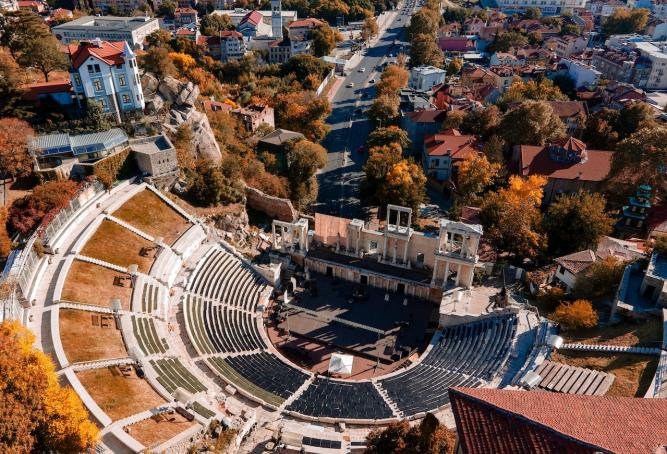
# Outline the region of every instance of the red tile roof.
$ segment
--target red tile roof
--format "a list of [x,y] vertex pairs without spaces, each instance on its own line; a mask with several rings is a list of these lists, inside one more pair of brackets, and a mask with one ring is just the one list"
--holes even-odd
[[253,11],[251,12],[250,12],[241,20],[239,25],[243,24],[247,22],[251,24],[257,26],[261,21],[262,23],[263,18],[262,14],[258,11]]
[[410,118],[413,122],[420,123],[428,123],[443,122],[446,116],[447,111],[443,110],[417,110],[419,111],[407,112],[404,117]]
[[305,18],[305,19],[293,21],[288,26],[289,28],[312,27],[316,27],[324,24],[321,20],[314,18]]
[[461,160],[468,159],[476,155],[480,151],[477,147],[477,141],[475,136],[469,135],[462,135],[456,131],[453,133],[445,133],[429,135],[424,138],[424,144],[426,151],[429,156],[450,156],[452,160]]
[[68,50],[72,62],[72,66],[77,69],[91,56],[98,58],[109,65],[120,64],[125,63],[122,57],[125,41],[117,42],[113,42],[101,41],[99,48],[96,44],[87,42],[79,44],[72,44],[68,46]]
[[555,262],[575,275],[585,270],[596,261],[596,255],[593,250],[588,249],[586,250],[577,252],[564,256],[556,258]]
[[467,38],[463,37],[443,37],[438,40],[438,45],[441,50],[444,51],[463,52],[475,50],[475,45],[473,41]]
[[467,454],[487,453],[502,454],[534,453],[551,454],[591,454],[599,452],[625,454],[645,454],[657,452],[667,444],[667,424],[662,423],[667,409],[667,400],[661,399],[577,395],[536,391],[515,391],[484,388],[471,389],[463,388],[450,388],[449,392],[462,451]]
[[69,80],[64,81],[55,81],[40,83],[36,83],[23,86],[25,90],[24,98],[30,100],[37,100],[39,95],[41,95],[53,93],[70,92],[72,88]]
[[539,174],[550,178],[570,180],[578,179],[584,181],[601,181],[610,173],[613,152],[609,151],[591,150],[586,150],[587,160],[580,162],[573,162],[557,161],[551,158],[549,153],[548,146],[541,146],[519,145],[519,173],[523,176]]
[[220,37],[223,38],[242,38],[243,36],[241,33],[234,30],[228,30],[220,32]]
[[176,8],[175,10],[175,14],[188,14],[197,13],[197,11],[195,9],[187,7],[188,8]]

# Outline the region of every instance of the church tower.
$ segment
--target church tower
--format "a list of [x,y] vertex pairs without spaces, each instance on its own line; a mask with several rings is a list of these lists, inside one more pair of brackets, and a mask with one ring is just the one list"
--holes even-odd
[[281,0],[271,0],[272,12],[271,22],[272,26],[272,36],[277,39],[282,39],[282,32],[283,34],[282,25],[282,9]]

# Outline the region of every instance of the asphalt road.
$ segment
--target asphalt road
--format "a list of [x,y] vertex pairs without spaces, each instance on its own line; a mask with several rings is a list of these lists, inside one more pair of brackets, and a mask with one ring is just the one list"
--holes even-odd
[[[344,80],[332,101],[332,112],[327,120],[331,130],[322,144],[328,151],[328,162],[318,175],[319,188],[318,201],[314,208],[318,212],[337,215],[348,218],[362,218],[363,214],[359,199],[359,187],[363,177],[362,167],[367,158],[367,153],[358,151],[360,146],[365,145],[366,138],[375,126],[366,118],[366,112],[372,103],[375,95],[374,83],[368,82],[372,79],[379,81],[381,74],[375,69],[384,62],[390,52],[396,53],[399,49],[393,45],[394,40],[401,41],[404,35],[404,26],[416,7],[416,1],[406,14],[402,14],[406,4],[410,4],[411,0],[406,0],[392,20],[388,24],[385,30],[370,47],[362,50],[362,59]],[[365,68],[364,73],[358,70]],[[348,87],[351,82],[354,86]]]

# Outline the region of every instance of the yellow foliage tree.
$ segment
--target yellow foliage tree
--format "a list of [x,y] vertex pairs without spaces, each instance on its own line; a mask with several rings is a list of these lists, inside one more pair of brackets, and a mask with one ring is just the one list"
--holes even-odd
[[98,436],[98,429],[88,418],[85,408],[71,388],[60,388],[52,361],[42,352],[33,348],[34,336],[30,331],[18,323],[6,321],[0,324],[0,350],[4,353],[0,357],[0,393],[3,397],[0,401],[0,412],[3,416],[0,420],[0,452],[84,452],[93,445]]
[[543,189],[547,182],[546,178],[538,175],[534,175],[524,179],[517,176],[511,176],[507,187],[489,195],[484,202],[480,216],[485,228],[485,233],[500,249],[522,257],[533,258],[546,246],[546,237],[542,231],[542,215],[539,208],[543,197]]
[[196,62],[194,58],[188,54],[176,52],[169,52],[168,55],[176,67],[182,72],[188,72],[196,66]]
[[580,299],[571,303],[565,302],[561,303],[556,309],[553,316],[554,320],[568,329],[574,329],[591,328],[597,325],[598,321],[598,315],[594,310],[592,304],[589,300]]
[[463,161],[460,165],[458,171],[458,192],[461,203],[470,204],[475,204],[479,202],[479,197],[493,182],[500,175],[501,164],[497,163],[491,163],[484,154],[477,154]]

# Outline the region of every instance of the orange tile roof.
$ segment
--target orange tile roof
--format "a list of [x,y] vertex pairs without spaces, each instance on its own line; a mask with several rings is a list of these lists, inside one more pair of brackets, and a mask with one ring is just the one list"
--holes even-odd
[[480,151],[477,146],[477,141],[475,136],[471,135],[461,135],[458,131],[454,130],[447,133],[443,133],[425,136],[424,145],[429,156],[450,156],[453,160],[457,159],[460,160],[467,159],[474,156]]
[[548,146],[541,146],[519,145],[519,152],[520,166],[519,171],[522,176],[539,174],[550,178],[570,180],[578,179],[584,181],[601,181],[610,173],[613,152],[609,151],[593,150],[586,150],[587,158],[585,161],[575,163],[571,162],[556,161],[550,157],[549,153]]
[[122,55],[125,45],[125,41],[115,42],[101,41],[100,47],[92,43],[87,42],[79,44],[72,44],[68,46],[68,51],[71,57],[73,67],[78,69],[90,56],[96,57],[109,65],[118,64],[123,64],[124,62]]
[[289,28],[310,27],[316,27],[324,24],[321,20],[314,18],[305,18],[305,19],[293,21],[288,26]]
[[575,395],[537,391],[515,391],[484,388],[450,388],[449,392],[462,451],[467,454],[507,454],[530,453],[555,454],[592,454],[597,452],[625,454],[646,454],[658,452],[667,444],[667,424],[663,423],[667,411],[667,400],[663,399]]

